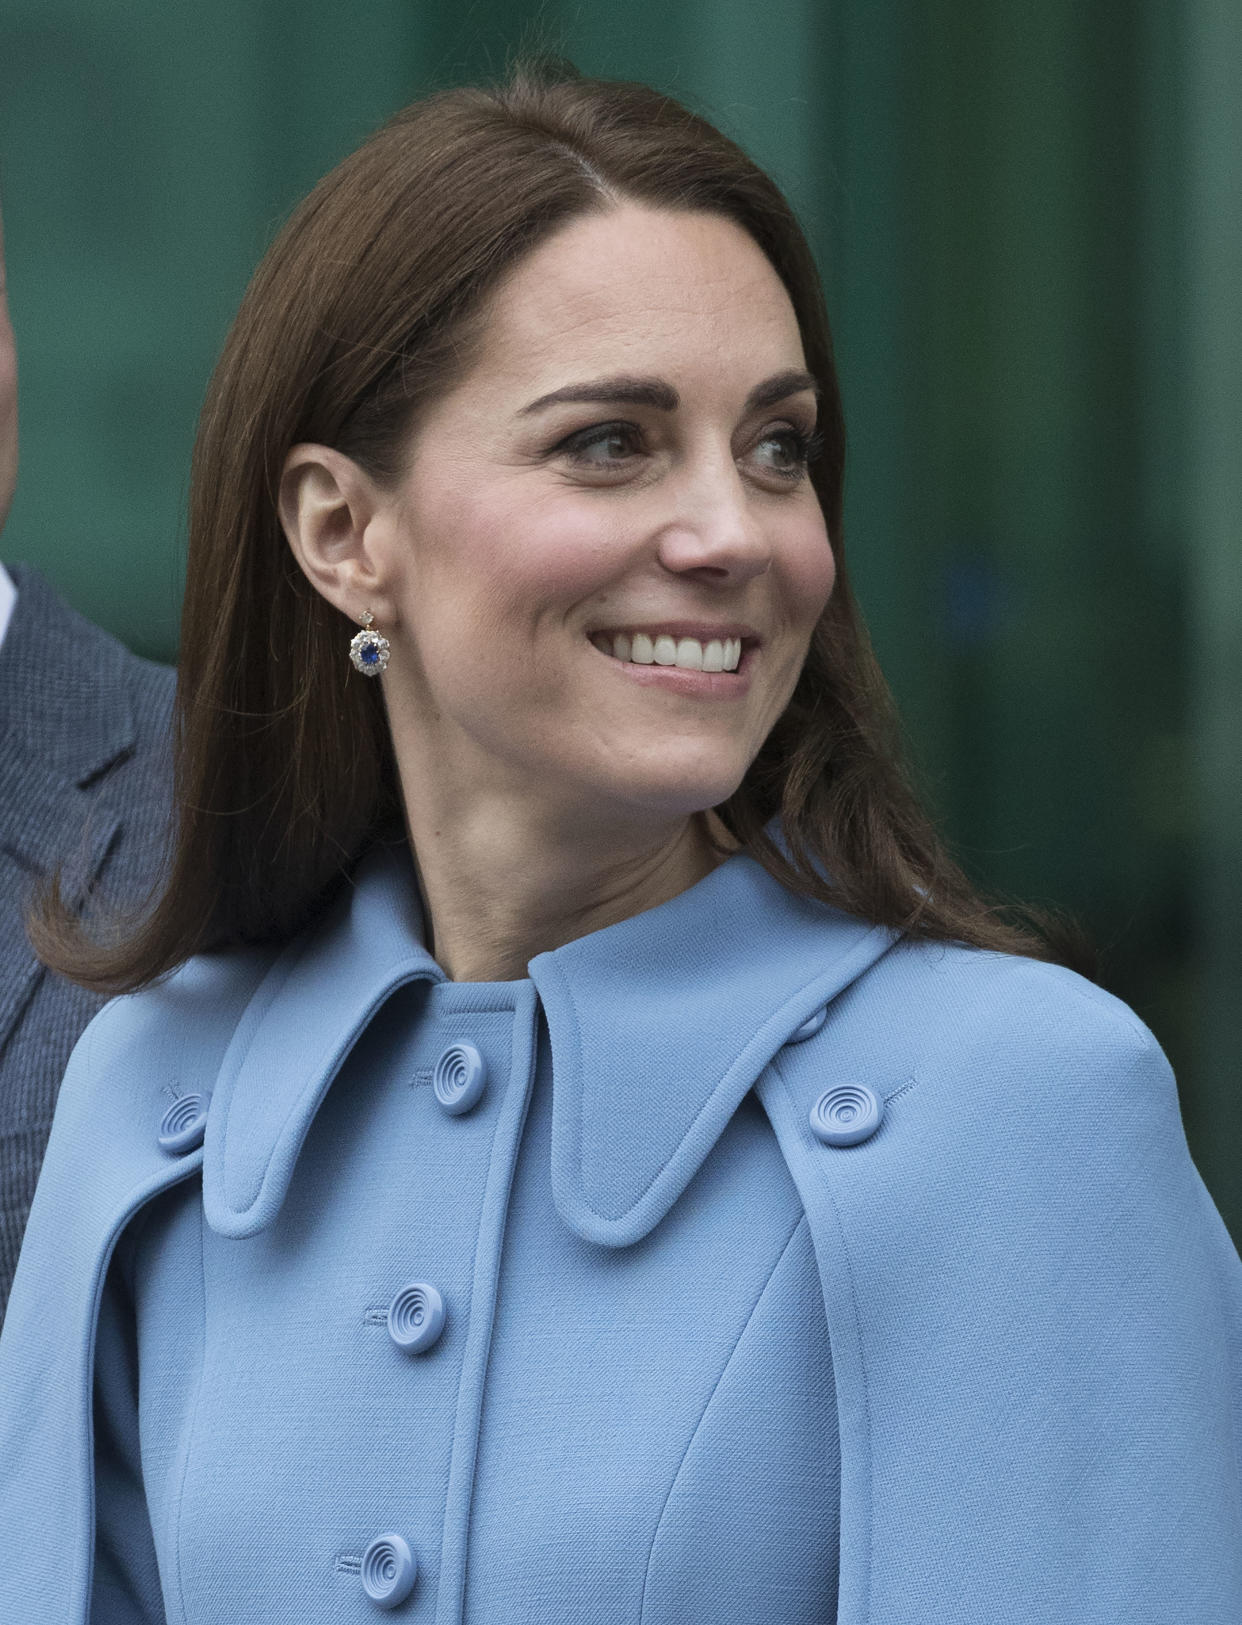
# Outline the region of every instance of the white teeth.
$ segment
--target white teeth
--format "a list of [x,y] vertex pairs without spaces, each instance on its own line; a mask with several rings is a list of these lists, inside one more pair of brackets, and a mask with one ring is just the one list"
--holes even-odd
[[662,666],[713,673],[735,671],[740,663],[743,641],[739,638],[710,639],[706,644],[697,639],[688,637],[676,638],[669,634],[650,635],[640,632],[632,635],[596,633],[590,636],[595,647],[621,661],[646,665],[654,663]]

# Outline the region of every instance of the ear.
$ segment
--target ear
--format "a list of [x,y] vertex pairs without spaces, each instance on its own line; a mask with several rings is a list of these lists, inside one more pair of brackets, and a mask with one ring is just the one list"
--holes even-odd
[[287,455],[280,482],[279,513],[283,529],[300,568],[317,591],[351,620],[358,621],[365,610],[371,610],[380,624],[392,625],[392,607],[386,574],[371,526],[384,501],[384,493],[357,463],[330,447],[307,443],[294,446]]

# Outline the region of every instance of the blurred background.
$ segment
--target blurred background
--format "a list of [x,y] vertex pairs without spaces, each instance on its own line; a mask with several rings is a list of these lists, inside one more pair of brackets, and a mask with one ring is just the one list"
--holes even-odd
[[799,210],[820,260],[834,323],[850,430],[847,541],[854,579],[905,719],[920,779],[966,868],[990,890],[1074,913],[1103,949],[1103,980],[1153,1027],[1177,1067],[1192,1150],[1236,1238],[1242,1236],[1242,74],[1242,6],[1222,0],[636,0],[623,6],[495,0],[211,0],[5,0],[0,19],[0,164],[12,310],[21,360],[22,471],[3,554],[38,565],[73,604],[146,655],[175,658],[189,452],[204,384],[251,269],[294,202],[382,118],[430,88],[500,75],[515,50],[553,49],[592,74],[648,80],[709,114],[777,177]]

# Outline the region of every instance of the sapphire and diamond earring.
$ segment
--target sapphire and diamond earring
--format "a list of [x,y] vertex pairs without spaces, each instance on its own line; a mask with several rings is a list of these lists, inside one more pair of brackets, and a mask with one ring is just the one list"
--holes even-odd
[[355,669],[365,676],[374,677],[382,673],[390,660],[390,641],[373,628],[374,617],[370,610],[365,610],[360,618],[363,630],[352,637],[349,648],[349,657]]

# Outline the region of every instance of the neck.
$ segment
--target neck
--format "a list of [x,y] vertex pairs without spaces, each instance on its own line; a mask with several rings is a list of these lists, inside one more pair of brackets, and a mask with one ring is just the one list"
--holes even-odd
[[602,830],[583,817],[563,822],[496,800],[444,817],[406,796],[407,821],[429,924],[431,951],[444,971],[455,981],[498,981],[524,978],[532,957],[668,901],[709,874],[722,857],[704,816],[681,818],[663,829],[639,831]]

